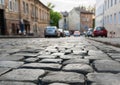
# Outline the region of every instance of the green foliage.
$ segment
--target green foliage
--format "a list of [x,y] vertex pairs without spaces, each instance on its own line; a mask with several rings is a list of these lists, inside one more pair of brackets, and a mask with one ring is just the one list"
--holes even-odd
[[53,4],[49,2],[47,5],[48,8],[52,9],[56,6],[54,5]]
[[49,2],[47,5],[47,6],[50,10],[50,25],[53,26],[57,26],[58,28],[58,23],[61,18],[61,14],[58,12],[56,12],[52,9],[56,6],[54,5],[53,4]]
[[58,28],[58,23],[61,18],[61,14],[52,10],[50,10],[50,21],[51,19],[50,25],[53,26],[57,26]]

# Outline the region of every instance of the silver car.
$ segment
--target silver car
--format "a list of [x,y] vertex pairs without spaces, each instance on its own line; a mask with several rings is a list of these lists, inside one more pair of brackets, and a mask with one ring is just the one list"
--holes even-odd
[[44,32],[44,36],[47,37],[58,37],[59,35],[59,33],[56,26],[50,26],[46,27],[46,28]]

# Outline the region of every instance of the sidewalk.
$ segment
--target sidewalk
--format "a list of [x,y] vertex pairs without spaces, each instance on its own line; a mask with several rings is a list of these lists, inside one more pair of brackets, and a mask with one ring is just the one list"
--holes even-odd
[[120,38],[103,38],[100,37],[96,38],[87,38],[98,42],[99,42],[109,45],[115,46],[116,47],[120,47]]
[[0,39],[9,38],[40,38],[40,36],[34,36],[22,35],[0,35]]

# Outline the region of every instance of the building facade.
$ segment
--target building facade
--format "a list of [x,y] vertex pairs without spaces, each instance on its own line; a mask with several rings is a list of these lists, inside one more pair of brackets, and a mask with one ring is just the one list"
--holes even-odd
[[[96,8],[96,26],[101,25],[99,26],[104,26],[108,31],[108,36],[114,35],[116,37],[120,37],[120,0],[103,0],[99,1],[97,0],[98,5],[97,3]],[[102,19],[102,24],[98,24],[98,20],[100,22]],[[99,17],[98,18],[98,13],[100,16],[101,12],[103,14]]]
[[85,31],[89,28],[93,28],[93,17],[94,13],[91,12],[86,10],[87,9],[83,9],[79,7],[77,7],[73,9],[69,12],[69,30],[73,31],[77,31],[76,30],[81,32],[81,33]]
[[87,11],[83,10],[85,11],[81,11],[80,14],[80,18],[81,16],[80,20],[81,24],[81,28],[80,31],[82,32],[86,31],[90,28],[93,28],[93,19],[94,13]]
[[99,0],[101,1],[96,0],[96,9],[95,13],[96,17],[95,18],[95,26],[104,26],[104,0]]
[[69,25],[68,12],[64,11],[66,12],[61,12],[61,16],[63,17],[59,20],[59,28],[66,30],[69,30]]
[[1,17],[0,20],[1,20],[0,23],[3,21],[5,21],[1,24],[0,25],[0,34],[13,35],[17,35],[21,33],[30,34],[34,34],[34,35],[43,37],[44,32],[44,28],[49,25],[50,17],[49,8],[48,8],[38,0],[0,0],[1,1],[0,3],[0,18],[1,16],[3,16],[2,20]]
[[69,13],[69,17],[68,15],[69,21],[69,29],[73,34],[73,31],[77,31],[76,30],[80,31],[80,7],[75,7],[77,8],[73,8]]

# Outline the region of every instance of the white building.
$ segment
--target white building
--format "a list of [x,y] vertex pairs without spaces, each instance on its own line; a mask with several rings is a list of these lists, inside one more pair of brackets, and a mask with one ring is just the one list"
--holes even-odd
[[[120,37],[120,0],[97,0],[96,3],[96,26],[104,26],[108,31],[108,36],[111,36],[111,34],[114,34],[115,37]],[[104,2],[104,6],[103,4]]]
[[69,13],[69,30],[74,31],[75,30],[79,30],[80,32],[80,7],[75,7],[77,8],[73,8]]
[[61,16],[63,17],[59,20],[59,28],[66,30],[69,30],[69,25],[68,12],[61,12]]
[[106,25],[104,25],[107,29],[110,36],[112,32],[113,33],[116,34],[113,36],[118,37],[120,37],[120,0],[104,0],[104,9],[105,7],[104,12],[104,24]]
[[95,22],[95,26],[104,26],[104,0],[96,0],[96,11],[95,14],[96,16],[95,19],[96,17]]

